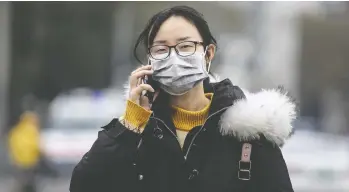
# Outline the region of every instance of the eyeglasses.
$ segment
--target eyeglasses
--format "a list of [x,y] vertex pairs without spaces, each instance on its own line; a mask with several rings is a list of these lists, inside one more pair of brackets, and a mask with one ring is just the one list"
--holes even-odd
[[193,41],[183,41],[185,42],[181,42],[173,46],[161,45],[155,45],[149,48],[148,47],[148,52],[151,57],[156,60],[162,60],[166,59],[170,56],[172,48],[174,48],[177,54],[183,57],[186,57],[192,55],[196,52],[197,47],[198,43],[199,45],[203,45],[203,42]]

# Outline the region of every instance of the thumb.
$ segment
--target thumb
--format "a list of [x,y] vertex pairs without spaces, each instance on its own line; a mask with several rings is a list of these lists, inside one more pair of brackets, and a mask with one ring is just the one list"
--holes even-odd
[[140,102],[140,106],[148,110],[150,110],[150,106],[148,97],[144,96],[141,96],[139,100]]

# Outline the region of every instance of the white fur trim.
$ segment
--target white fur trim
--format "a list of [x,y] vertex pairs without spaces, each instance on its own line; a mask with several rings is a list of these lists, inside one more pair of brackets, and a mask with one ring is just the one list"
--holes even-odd
[[233,135],[242,141],[246,141],[254,139],[258,139],[261,134],[265,136],[270,141],[278,145],[283,145],[285,141],[290,135],[292,131],[292,123],[296,118],[296,106],[286,94],[277,89],[272,89],[270,90],[263,90],[255,94],[245,91],[246,99],[236,101],[232,107],[231,107],[222,115],[220,129],[222,135]]

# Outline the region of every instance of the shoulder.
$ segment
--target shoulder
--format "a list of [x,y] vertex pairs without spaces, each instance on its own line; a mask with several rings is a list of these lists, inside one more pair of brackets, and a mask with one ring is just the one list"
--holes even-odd
[[271,143],[279,146],[283,145],[293,132],[293,128],[292,124],[296,117],[296,105],[294,101],[283,88],[279,88],[275,89],[265,89],[256,93],[250,93],[247,91],[242,89],[246,98],[237,100],[221,117],[220,130],[222,134],[232,136],[241,141],[248,141],[259,140],[261,136]]

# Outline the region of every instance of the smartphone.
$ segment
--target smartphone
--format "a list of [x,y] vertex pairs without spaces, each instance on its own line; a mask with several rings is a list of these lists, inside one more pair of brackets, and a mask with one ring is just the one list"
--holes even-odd
[[[151,86],[152,86],[153,89],[156,90],[158,89],[158,85],[156,81],[153,80],[151,76],[147,76],[147,75],[142,78],[142,83],[149,84]],[[154,97],[154,93],[152,92],[150,92],[146,91],[144,95],[144,96],[148,97],[150,103],[152,103]],[[148,59],[148,65],[151,65],[150,61]]]
[[[149,103],[152,103],[154,97],[154,93],[153,92],[145,91],[144,96],[148,97],[149,101]],[[149,79],[152,79],[148,76],[146,76],[142,78],[142,83],[151,85],[153,87],[150,82]]]

